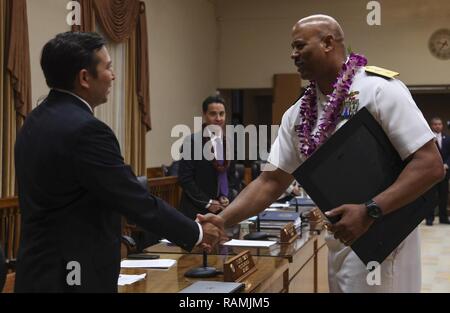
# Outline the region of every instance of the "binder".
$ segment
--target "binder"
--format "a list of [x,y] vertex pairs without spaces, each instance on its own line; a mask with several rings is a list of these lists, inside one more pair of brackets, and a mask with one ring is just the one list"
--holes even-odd
[[[301,165],[294,171],[293,175],[323,213],[344,204],[361,204],[371,199],[392,185],[408,162],[402,160],[381,127],[366,108],[362,108],[359,112],[338,130]],[[366,265],[371,261],[382,262],[418,225],[425,217],[429,208],[434,203],[431,189],[411,203],[389,214],[372,224],[368,231],[355,241],[351,247],[358,256]],[[338,218],[329,218],[332,223],[337,222]]]

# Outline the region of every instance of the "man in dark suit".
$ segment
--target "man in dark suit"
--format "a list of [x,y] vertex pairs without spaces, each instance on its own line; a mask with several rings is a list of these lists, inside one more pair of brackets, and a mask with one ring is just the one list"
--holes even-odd
[[93,107],[106,102],[114,77],[110,57],[106,48],[104,39],[96,33],[68,33],[58,34],[43,47],[41,64],[47,83],[51,90],[47,98],[29,114],[17,138],[15,149],[16,171],[18,180],[20,205],[22,217],[21,238],[18,256],[15,291],[20,292],[116,292],[120,267],[121,215],[145,229],[166,238],[189,251],[197,244],[208,246],[216,244],[222,231],[212,223],[222,227],[220,219],[216,216],[200,217],[202,224],[196,223],[151,194],[140,185],[130,167],[124,163],[116,137],[108,126],[93,116]]
[[[443,132],[443,123],[441,117],[433,117],[430,124],[432,130],[436,136],[436,144],[442,157],[446,174],[443,180],[438,183],[433,187],[436,192],[436,195],[438,199],[439,213],[439,220],[441,224],[450,224],[448,217],[447,207],[448,203],[449,178],[450,154],[450,139]],[[429,215],[426,219],[426,225],[433,226],[434,214],[434,207],[431,206]]]
[[[226,113],[223,98],[216,96],[211,96],[204,100],[202,106],[204,122],[201,133],[194,133],[184,141],[181,151],[181,158],[178,172],[179,182],[183,190],[180,206],[181,211],[190,218],[195,218],[196,214],[217,213],[223,210],[236,195],[235,163],[227,158],[227,150],[226,137],[224,133]],[[205,155],[204,150],[212,153]],[[195,145],[198,145],[197,151],[201,153],[196,153],[196,149]]]

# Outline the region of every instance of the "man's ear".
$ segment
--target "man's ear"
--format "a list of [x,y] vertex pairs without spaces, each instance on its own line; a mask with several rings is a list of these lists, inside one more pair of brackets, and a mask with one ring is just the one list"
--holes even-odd
[[78,81],[81,87],[88,88],[90,87],[89,81],[90,83],[90,77],[89,73],[86,69],[82,69],[78,74]]
[[334,49],[334,45],[333,44],[335,40],[333,35],[329,34],[330,35],[326,35],[322,40],[322,46],[324,47],[325,51],[325,52],[329,52]]

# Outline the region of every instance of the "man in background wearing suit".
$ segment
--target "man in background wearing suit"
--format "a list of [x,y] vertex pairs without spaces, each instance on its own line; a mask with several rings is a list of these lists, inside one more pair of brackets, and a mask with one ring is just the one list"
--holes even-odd
[[110,56],[105,46],[105,40],[96,33],[67,33],[58,34],[43,47],[41,64],[47,83],[51,90],[47,98],[29,114],[17,139],[15,147],[15,161],[19,190],[19,198],[22,217],[21,238],[18,256],[15,292],[116,292],[120,268],[121,214],[146,230],[164,237],[189,251],[198,244],[208,247],[217,243],[222,233],[222,221],[215,215],[200,217],[202,224],[192,221],[164,202],[151,194],[140,185],[130,167],[124,163],[116,137],[110,128],[93,116],[93,108],[106,102],[114,77]]
[[[180,210],[188,217],[192,219],[197,215],[195,214],[218,213],[227,207],[230,201],[234,199],[233,189],[235,180],[234,174],[235,170],[235,163],[227,158],[226,139],[224,132],[226,114],[224,105],[225,101],[221,97],[215,96],[211,96],[204,100],[202,106],[204,123],[202,128],[202,132],[193,134],[185,139],[181,151],[182,157],[179,163],[179,181],[183,191],[180,206]],[[197,150],[201,147],[201,156],[195,158],[196,143],[198,145]],[[209,157],[203,153],[204,149],[212,152]]]
[[[436,137],[436,144],[443,160],[445,172],[446,174],[443,180],[438,183],[433,187],[436,192],[437,200],[438,198],[439,214],[439,222],[442,224],[450,224],[448,217],[447,207],[448,201],[449,178],[450,152],[450,139],[443,132],[443,123],[441,117],[435,117],[431,119],[430,126]],[[430,213],[426,220],[426,225],[433,226],[434,216],[434,212],[435,208],[434,206],[430,208]]]

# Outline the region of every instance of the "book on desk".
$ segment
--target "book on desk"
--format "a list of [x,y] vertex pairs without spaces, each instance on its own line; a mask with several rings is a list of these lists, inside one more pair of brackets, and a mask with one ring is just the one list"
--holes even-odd
[[301,220],[299,212],[295,212],[283,210],[273,211],[266,210],[259,214],[260,229],[274,237],[279,237],[281,229],[287,224],[292,222],[299,233],[300,231]]

